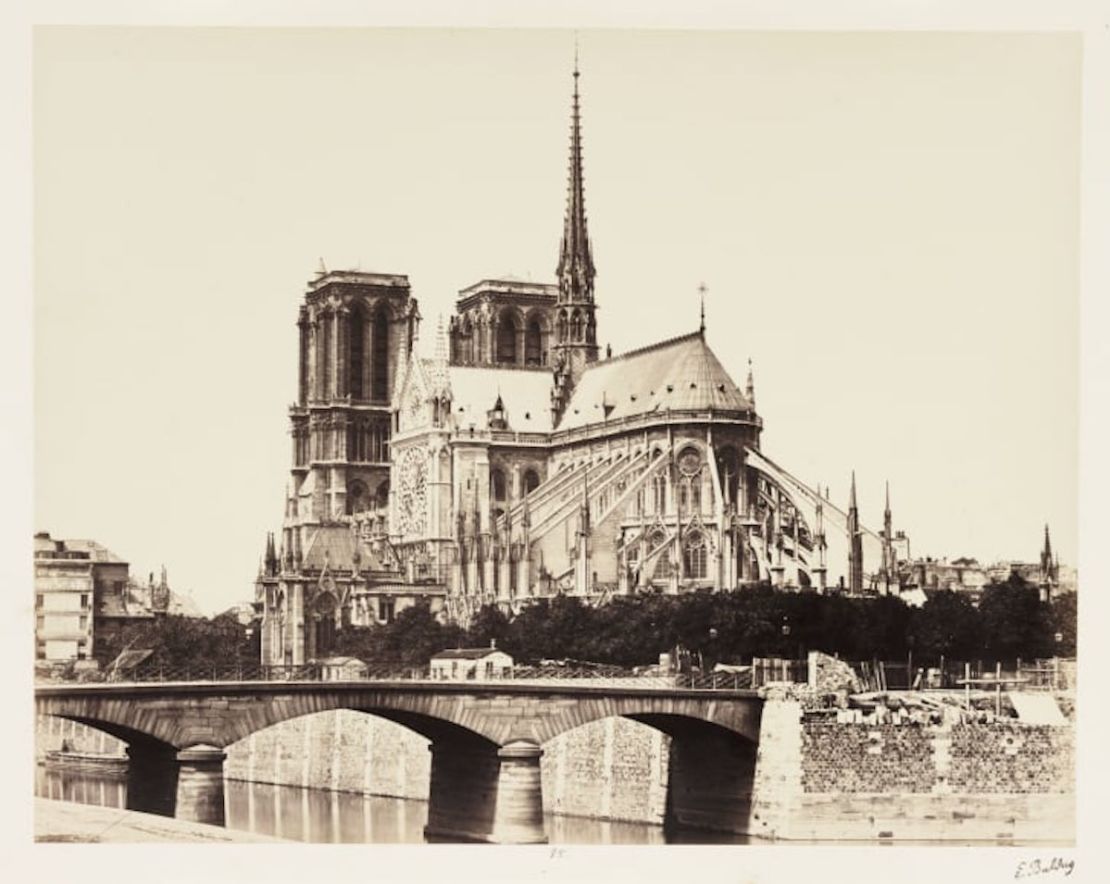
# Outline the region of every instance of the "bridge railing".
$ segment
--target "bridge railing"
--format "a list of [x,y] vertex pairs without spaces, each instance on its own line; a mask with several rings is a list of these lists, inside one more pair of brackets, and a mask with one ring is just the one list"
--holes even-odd
[[346,666],[316,663],[297,665],[225,664],[156,665],[147,664],[125,672],[84,672],[78,678],[68,677],[41,678],[39,682],[64,682],[130,684],[164,683],[309,682],[405,682],[435,684],[484,684],[499,683],[540,686],[574,683],[582,686],[641,689],[741,690],[753,687],[752,671],[663,673],[656,670],[640,671],[615,667],[579,667],[560,665],[520,665],[488,673],[479,671],[456,677],[432,677],[426,668],[386,662]]

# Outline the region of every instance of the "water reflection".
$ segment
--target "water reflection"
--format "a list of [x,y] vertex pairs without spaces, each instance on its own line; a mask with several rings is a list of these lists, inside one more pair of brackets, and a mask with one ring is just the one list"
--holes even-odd
[[[270,836],[313,843],[425,844],[424,830],[428,807],[424,801],[373,796],[232,780],[225,780],[226,827]],[[744,836],[698,832],[671,832],[658,825],[547,815],[544,823],[551,844],[639,845],[673,843],[745,843]],[[129,781],[96,772],[47,769],[39,766],[36,779],[36,796],[102,806],[138,809],[128,802]]]

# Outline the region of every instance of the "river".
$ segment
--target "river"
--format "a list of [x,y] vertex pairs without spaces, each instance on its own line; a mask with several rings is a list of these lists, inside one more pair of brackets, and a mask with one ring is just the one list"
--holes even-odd
[[[423,801],[233,780],[225,780],[226,826],[238,830],[312,843],[351,843],[414,844],[426,842],[423,831],[427,816],[427,803]],[[645,823],[611,821],[547,814],[544,821],[550,844],[631,845],[678,843],[747,843],[747,838],[739,835],[665,830],[662,826]],[[40,797],[108,807],[128,808],[128,785],[123,776],[94,772],[51,769],[37,767],[35,794]]]

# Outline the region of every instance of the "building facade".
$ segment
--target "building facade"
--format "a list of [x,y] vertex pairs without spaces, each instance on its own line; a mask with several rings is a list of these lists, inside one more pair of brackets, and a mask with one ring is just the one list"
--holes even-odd
[[127,624],[152,620],[172,607],[165,568],[157,585],[152,576],[146,586],[136,584],[130,577],[128,564],[102,545],[92,540],[60,540],[51,538],[46,531],[34,536],[34,563],[36,630],[36,659],[51,662],[92,659],[100,643]]
[[487,278],[459,292],[454,316],[436,331],[432,356],[417,352],[420,312],[405,275],[324,271],[311,282],[300,309],[299,390],[290,412],[293,466],[280,538],[270,535],[256,587],[264,663],[298,664],[327,654],[340,628],[386,622],[406,607],[422,603],[463,625],[483,605],[496,604],[511,614],[538,598],[570,593],[598,603],[619,594],[737,588],[759,582],[861,593],[897,590],[897,551],[909,542],[892,532],[889,504],[882,534],[863,527],[853,493],[847,511],[782,468],[761,451],[753,372],[738,386],[707,343],[705,323],[687,333],[617,355],[599,353],[594,261],[587,227],[577,69],[574,72],[567,199],[554,284]]

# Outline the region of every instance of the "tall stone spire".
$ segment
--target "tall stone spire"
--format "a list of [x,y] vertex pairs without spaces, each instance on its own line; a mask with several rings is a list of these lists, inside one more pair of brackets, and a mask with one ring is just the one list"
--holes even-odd
[[849,555],[849,591],[853,594],[862,594],[863,582],[862,539],[857,502],[855,474],[853,469],[852,474],[849,507],[847,523],[848,538],[850,546]]
[[594,294],[595,272],[585,213],[580,110],[578,81],[580,76],[576,49],[575,58],[567,200],[559,259],[556,271],[559,290],[555,315],[555,331],[552,358],[554,377],[551,400],[553,422],[557,425],[573,390],[587,365],[597,360],[598,352]]
[[896,572],[897,568],[896,557],[893,546],[892,514],[890,504],[890,497],[889,480],[885,485],[885,501],[882,552],[882,571],[886,589],[889,593],[892,584],[897,582]]
[[578,83],[580,75],[576,48],[575,58],[570,153],[568,176],[567,201],[559,262],[556,270],[560,289],[559,302],[592,302],[595,271],[587,228],[584,200],[584,189],[579,94]]

